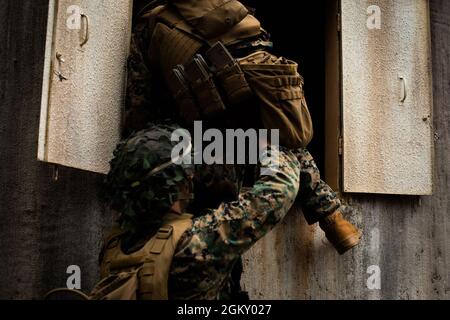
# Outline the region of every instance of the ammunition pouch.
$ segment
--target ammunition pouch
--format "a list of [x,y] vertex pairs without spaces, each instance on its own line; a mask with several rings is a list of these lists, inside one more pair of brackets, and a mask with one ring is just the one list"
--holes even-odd
[[178,108],[178,115],[188,123],[191,123],[196,120],[200,120],[201,118],[194,96],[191,91],[188,81],[185,77],[184,67],[182,65],[178,65],[172,72],[169,76],[168,85],[171,92]]
[[193,93],[197,101],[201,113],[204,118],[210,118],[219,114],[220,112],[225,110],[225,106],[213,79],[213,75],[204,59],[201,55],[197,54],[190,62],[188,62],[184,68],[186,77],[190,84]]
[[292,149],[303,148],[307,146],[313,137],[313,125],[303,92],[303,79],[297,71],[298,66],[295,62],[282,58],[276,57],[264,51],[257,52],[239,60],[234,59],[224,45],[218,42],[205,53],[210,66],[199,53],[184,66],[179,65],[173,69],[169,86],[179,108],[179,113],[181,117],[190,123],[194,120],[215,118],[226,109],[225,105],[231,109],[243,104],[253,97],[260,105],[260,118],[265,129],[278,129],[280,145]]
[[225,104],[231,107],[238,105],[250,97],[252,92],[238,63],[231,55],[223,44],[218,42],[206,52],[206,56],[211,65],[206,62],[202,55],[196,54],[193,59],[184,65],[178,65],[173,69],[168,82],[169,88],[178,106],[180,116],[189,123],[195,120],[204,119],[208,119],[216,117],[226,109]]
[[248,83],[245,78],[245,76],[238,62],[232,56],[226,48],[221,42],[218,42],[206,52],[206,56],[213,66],[215,75],[219,83],[222,88],[227,100],[231,106],[236,106],[251,97],[252,93]]

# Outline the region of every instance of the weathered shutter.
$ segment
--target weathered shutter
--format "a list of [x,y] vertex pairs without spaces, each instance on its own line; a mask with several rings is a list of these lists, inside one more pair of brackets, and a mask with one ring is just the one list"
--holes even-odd
[[124,97],[126,61],[128,51],[131,25],[131,0],[50,0],[46,53],[46,60],[44,74],[38,154],[38,160],[95,172],[107,173],[114,148],[119,139]]
[[433,150],[430,30],[428,0],[379,0],[369,1],[341,0],[342,79],[343,191],[349,192],[424,195],[432,193],[432,168]]

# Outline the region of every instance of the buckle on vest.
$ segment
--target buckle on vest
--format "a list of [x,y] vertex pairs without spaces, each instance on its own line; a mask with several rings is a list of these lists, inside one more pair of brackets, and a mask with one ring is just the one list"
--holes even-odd
[[167,239],[172,235],[173,231],[173,227],[171,226],[164,226],[166,227],[161,227],[158,231],[156,235],[156,238],[159,239]]

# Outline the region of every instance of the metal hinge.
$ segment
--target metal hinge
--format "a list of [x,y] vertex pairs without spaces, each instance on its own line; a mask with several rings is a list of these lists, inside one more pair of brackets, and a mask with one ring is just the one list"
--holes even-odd
[[343,138],[341,137],[339,137],[338,142],[338,154],[341,155],[343,154]]

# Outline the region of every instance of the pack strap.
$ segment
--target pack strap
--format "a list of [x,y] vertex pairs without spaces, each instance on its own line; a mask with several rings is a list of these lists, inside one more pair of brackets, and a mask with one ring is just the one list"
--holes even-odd
[[139,287],[138,292],[140,300],[153,300],[154,287],[155,261],[150,261],[144,263],[138,274],[139,280]]
[[203,37],[194,31],[192,26],[188,23],[178,14],[165,8],[156,16],[156,22],[161,22],[171,28],[174,28],[190,36],[195,39],[200,43],[205,44],[203,45],[208,45],[208,40]]
[[146,259],[138,273],[139,283],[138,295],[140,300],[164,300],[168,299],[168,280],[170,269],[172,259],[179,241],[181,237],[187,229],[191,227],[192,223],[192,215],[186,214],[181,215],[173,213],[168,215],[165,226],[161,227],[153,238],[149,243],[148,247],[144,249],[147,254]]
[[157,255],[161,253],[167,241],[169,240],[173,233],[173,227],[169,225],[159,229],[155,237],[156,237],[152,247],[151,246],[150,252],[151,254],[155,254]]

